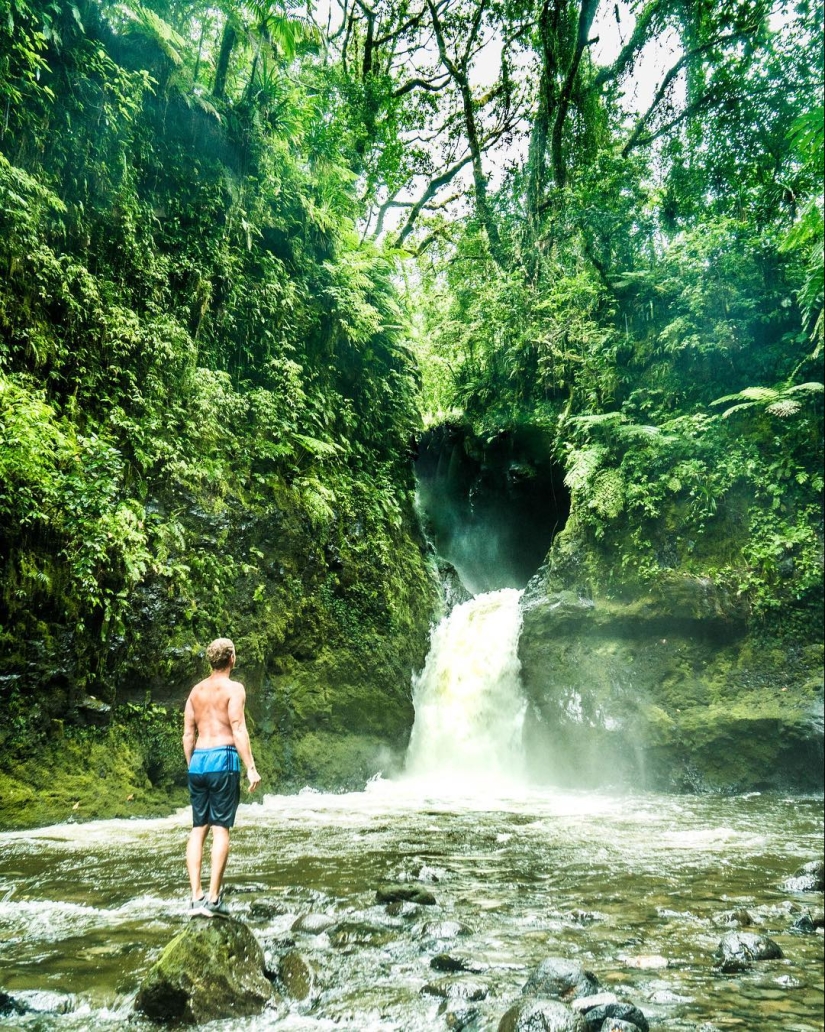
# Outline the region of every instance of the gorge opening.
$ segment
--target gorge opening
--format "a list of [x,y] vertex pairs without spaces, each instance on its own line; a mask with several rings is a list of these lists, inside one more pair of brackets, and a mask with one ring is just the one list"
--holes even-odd
[[426,430],[419,439],[416,466],[420,509],[429,535],[439,555],[455,567],[466,589],[473,594],[509,588],[523,589],[543,561],[554,538],[564,527],[570,512],[570,494],[564,482],[564,469],[552,459],[548,435],[534,427],[522,427],[480,440],[461,425],[443,424]]

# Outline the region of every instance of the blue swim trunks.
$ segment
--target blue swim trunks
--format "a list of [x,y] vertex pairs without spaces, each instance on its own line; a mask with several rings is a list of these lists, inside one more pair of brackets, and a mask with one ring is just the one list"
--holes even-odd
[[240,760],[235,746],[221,746],[207,749],[197,749],[193,752],[189,767],[188,783],[193,813],[193,827],[210,826],[233,827],[240,798]]

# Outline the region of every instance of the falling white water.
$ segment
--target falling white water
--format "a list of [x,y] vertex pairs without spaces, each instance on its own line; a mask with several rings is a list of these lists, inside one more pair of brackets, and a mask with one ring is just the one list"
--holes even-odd
[[426,781],[443,789],[478,792],[515,787],[524,781],[522,738],[525,704],[520,681],[520,664],[517,651],[521,624],[519,604],[521,592],[512,588],[483,594],[454,608],[435,630],[425,668],[412,684],[415,719],[406,760],[406,776]]

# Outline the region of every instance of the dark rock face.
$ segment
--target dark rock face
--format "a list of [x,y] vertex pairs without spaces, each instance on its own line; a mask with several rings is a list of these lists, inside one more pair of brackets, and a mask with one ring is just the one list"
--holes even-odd
[[578,964],[560,957],[547,957],[531,975],[523,988],[523,993],[528,996],[538,996],[566,1000],[590,996],[598,992],[599,984],[596,976]]
[[637,1032],[639,1026],[633,1023],[617,1018],[607,1018],[600,1027],[599,1032]]
[[0,990],[0,1016],[10,1016],[24,1014],[28,1009],[7,992]]
[[229,1017],[254,1015],[262,1011],[272,995],[271,987],[263,972],[264,959],[262,950],[249,928],[241,922],[230,919],[194,920],[169,943],[139,989],[134,1009],[157,1021],[197,1024]]
[[425,906],[432,906],[436,904],[436,899],[434,895],[421,887],[407,884],[398,884],[380,887],[376,893],[376,902],[381,903],[410,902]]
[[549,1000],[533,1000],[517,1003],[506,1012],[499,1023],[498,1032],[587,1032],[583,1018],[560,1002]]
[[535,778],[578,787],[624,784],[666,791],[822,790],[823,700],[821,647],[801,646],[796,652],[770,647],[750,634],[742,603],[710,580],[669,572],[654,587],[620,599],[560,587],[561,577],[547,566],[531,581],[523,599],[523,627],[519,648],[525,692],[530,702],[525,727],[526,754]]
[[808,862],[795,872],[794,876],[785,880],[782,887],[791,892],[821,892],[825,886],[825,865],[822,860]]
[[587,1032],[602,1032],[607,1022],[617,1021],[621,1023],[619,1027],[625,1025],[640,1032],[649,1032],[649,1024],[642,1011],[632,1004],[627,1002],[615,1002],[597,1006],[585,1012],[583,1016]]
[[781,959],[783,954],[779,946],[769,937],[747,932],[731,932],[723,936],[714,954],[714,966],[723,973],[729,973],[747,969],[755,961],[775,959]]

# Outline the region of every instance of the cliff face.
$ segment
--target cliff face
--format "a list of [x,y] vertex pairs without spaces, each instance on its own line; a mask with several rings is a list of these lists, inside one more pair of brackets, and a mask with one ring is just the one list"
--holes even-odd
[[524,597],[524,623],[520,646],[523,681],[530,703],[525,741],[535,777],[578,787],[616,786],[671,791],[741,792],[759,790],[821,791],[823,782],[823,648],[813,635],[798,637],[784,631],[779,620],[753,627],[740,603],[711,580],[672,571],[646,590],[609,593],[559,587],[550,562],[533,579]]

